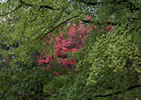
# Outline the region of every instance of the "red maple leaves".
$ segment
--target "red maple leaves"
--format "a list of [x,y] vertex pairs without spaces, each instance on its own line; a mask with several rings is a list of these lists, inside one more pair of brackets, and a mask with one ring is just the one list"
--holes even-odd
[[110,26],[105,27],[106,32],[110,32],[114,30],[114,27],[112,25],[108,25]]
[[[58,64],[61,64],[62,68],[65,68],[72,69],[77,62],[75,59],[74,59],[69,55],[66,54],[69,53],[74,53],[80,50],[84,45],[84,41],[89,33],[93,30],[96,29],[96,25],[92,25],[88,24],[89,25],[83,25],[80,21],[79,23],[74,25],[70,26],[67,27],[67,31],[66,29],[65,32],[61,32],[66,28],[59,27],[60,33],[55,39],[56,39],[56,42],[54,44],[54,55],[52,55],[52,56],[46,53],[44,56],[43,50],[40,54],[40,56],[38,56],[38,65],[40,65],[47,64],[48,66],[43,69],[45,70],[49,70],[55,67],[57,67]],[[44,38],[45,44],[49,46],[51,43],[53,39],[52,40],[51,35],[54,33],[50,33]],[[109,31],[108,32],[113,30],[113,26],[110,25],[104,29],[107,31]],[[54,71],[53,74],[57,76],[59,76],[62,74],[59,72]],[[86,20],[91,20],[91,16],[86,16]],[[48,53],[50,50],[46,48],[45,49]],[[54,59],[57,58],[59,59]],[[55,63],[57,64],[52,64]]]
[[[70,57],[72,56],[70,56],[65,53],[73,53],[79,51],[84,45],[84,41],[86,37],[90,32],[91,31],[92,31],[94,27],[93,26],[89,24],[90,25],[84,26],[81,22],[76,25],[69,26],[67,32],[61,32],[60,33],[56,38],[56,42],[54,44],[55,52],[54,50],[54,55],[52,56],[48,55],[48,57],[45,57],[47,54],[43,56],[43,51],[41,52],[39,57],[38,58],[38,65],[48,64],[48,66],[43,69],[45,70],[49,70],[53,68],[54,67],[56,67],[51,65],[53,65],[52,62],[54,62],[62,64],[63,69],[64,68],[68,68],[70,69],[74,67],[74,65],[78,62],[74,59]],[[51,37],[52,33],[48,34],[44,40],[47,45],[50,45],[51,41]],[[54,75],[59,76],[60,74],[61,73],[54,71],[56,72],[53,72]],[[59,28],[60,31],[64,28],[59,27]],[[56,56],[58,59],[58,60],[54,59]],[[50,51],[47,49],[46,47],[46,51]],[[57,61],[59,60],[59,62]]]

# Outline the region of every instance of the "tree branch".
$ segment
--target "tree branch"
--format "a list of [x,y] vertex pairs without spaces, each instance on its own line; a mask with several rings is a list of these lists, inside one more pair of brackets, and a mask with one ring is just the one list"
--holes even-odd
[[133,13],[138,10],[140,9],[137,7],[136,6],[133,2],[130,1],[132,0],[126,0],[114,1],[114,0],[110,3],[121,4],[122,4],[128,8],[129,8],[132,13]]
[[[21,4],[13,10],[9,12],[2,14],[0,14],[0,18],[1,16],[5,16],[13,12],[14,12],[22,7],[22,5],[30,6],[34,7],[32,6],[34,5],[30,4],[23,2],[25,1],[19,0]],[[55,9],[47,5],[42,5],[41,4],[40,9],[42,8],[46,8],[51,10],[55,10]]]
[[79,1],[87,5],[94,6],[100,4],[104,3],[102,2],[89,2],[91,1],[87,2],[85,0],[81,0]]
[[[129,8],[132,13],[137,10],[141,10],[137,7],[136,6],[133,2],[132,2],[129,0],[121,0],[119,1],[115,0],[108,2],[90,2],[92,1],[87,2],[84,0],[78,0],[81,2],[85,4],[90,6],[94,6],[100,4],[108,3],[115,4],[123,4],[128,8]],[[125,3],[126,3],[126,4],[125,5]]]
[[[46,8],[51,10],[55,10],[55,9],[47,5],[42,5],[38,8],[42,9],[40,8]],[[19,0],[21,4],[28,6],[34,7],[33,6],[33,4],[29,4],[21,0]]]
[[[47,31],[47,35],[48,33],[52,32],[57,28],[68,21],[74,18],[78,17],[78,15],[74,16],[69,18],[57,25],[52,29],[48,32]],[[46,36],[46,34],[44,35],[43,36],[44,38]]]
[[[107,97],[120,94],[121,92],[122,94],[122,91],[118,91],[116,92],[104,95],[96,95],[93,97]],[[134,85],[136,86],[131,86],[126,89],[126,91],[127,91],[137,88],[141,87],[141,85]]]
[[14,12],[22,7],[21,3],[20,5],[13,10],[9,12],[2,14],[0,14],[0,18],[2,16],[5,16],[13,12]]
[[[41,37],[44,37],[51,32],[52,32],[57,28],[68,21],[74,18],[78,17],[78,15],[71,17],[62,22],[54,27],[52,29],[42,36],[39,36],[32,40],[33,41]],[[47,31],[45,30],[43,33],[45,33]]]

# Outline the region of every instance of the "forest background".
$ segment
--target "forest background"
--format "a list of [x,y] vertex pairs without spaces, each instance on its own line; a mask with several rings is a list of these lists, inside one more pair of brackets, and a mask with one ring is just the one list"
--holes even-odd
[[7,0],[3,1],[1,0],[0,5],[0,98],[3,99],[19,100],[28,99],[34,100],[38,99],[60,100],[107,100],[111,99],[132,100],[141,99],[141,48],[141,0],[68,0]]

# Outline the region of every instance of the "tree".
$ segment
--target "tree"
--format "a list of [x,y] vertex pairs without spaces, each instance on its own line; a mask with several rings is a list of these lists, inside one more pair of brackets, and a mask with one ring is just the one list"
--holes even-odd
[[[141,1],[139,0],[68,0],[47,0],[49,1],[41,0],[35,0],[37,1],[29,0],[15,0],[9,1],[9,0],[1,3],[1,12],[0,16],[2,21],[0,23],[0,32],[1,36],[0,39],[2,40],[1,45],[1,52],[2,57],[6,57],[13,56],[15,57],[11,62],[12,67],[8,69],[0,69],[0,93],[2,93],[2,98],[10,99],[10,97],[13,99],[45,99],[47,96],[47,99],[60,99],[62,100],[67,98],[69,100],[82,99],[91,100],[96,99],[101,100],[112,99],[112,96],[118,95],[122,99],[133,99],[137,98],[140,99],[141,75],[140,58],[140,54],[141,47],[140,49],[141,38],[140,34],[141,30],[141,22],[140,18],[141,14]],[[47,35],[51,33],[53,34],[52,39],[53,43],[56,43],[55,37],[60,39],[58,32],[62,32],[67,33],[67,30],[58,30],[59,27],[65,27],[68,29],[76,25],[81,21],[84,26],[93,25],[97,29],[92,31],[91,31],[85,41],[85,46],[80,50],[75,49],[75,53],[66,54],[66,55],[76,59],[77,63],[75,65],[74,69],[70,70],[67,74],[59,74],[55,72],[53,76],[52,72],[55,70],[54,69],[44,70],[41,69],[53,64],[51,63],[48,64],[48,57],[39,60],[44,62],[38,66],[35,64],[33,64],[33,58],[36,59],[33,53],[38,52],[38,54],[41,50],[46,52],[44,48],[49,48],[53,53],[53,49],[48,46],[43,42]],[[69,61],[65,59],[64,55],[57,55],[57,57],[62,59],[62,63],[65,65]],[[66,50],[74,48],[74,44],[73,47],[69,47],[61,46]],[[67,40],[67,34],[65,39],[65,37],[61,40]],[[57,61],[53,62],[56,67],[60,65],[55,65]],[[64,52],[65,51],[60,51],[56,53]],[[63,44],[61,41],[57,43]],[[16,66],[18,62],[19,66]]]
[[[37,2],[30,1],[28,2],[20,0],[15,0],[13,1],[9,1],[1,3],[2,12],[0,16],[6,19],[4,22],[4,23],[5,24],[1,23],[3,27],[1,27],[1,39],[2,41],[6,41],[5,45],[10,45],[11,49],[8,49],[8,51],[3,50],[2,55],[9,55],[7,54],[13,55],[17,57],[16,61],[24,61],[24,63],[29,64],[31,63],[29,59],[30,59],[33,52],[33,51],[37,51],[41,49],[43,47],[41,46],[42,40],[39,38],[43,37],[50,32],[54,30],[59,26],[68,21],[74,18],[78,18],[83,15],[79,15],[78,17],[78,13],[81,11],[79,10],[72,11],[75,8],[71,9],[71,6],[67,0],[65,2],[64,0],[57,2],[58,1],[53,1],[51,0],[47,2],[43,1],[35,1]],[[13,45],[15,44],[18,43],[18,47],[13,49],[12,46]]]

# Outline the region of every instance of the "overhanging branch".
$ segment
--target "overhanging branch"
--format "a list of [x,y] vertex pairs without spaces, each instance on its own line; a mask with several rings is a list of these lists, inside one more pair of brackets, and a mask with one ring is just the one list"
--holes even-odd
[[[118,91],[116,92],[104,95],[96,95],[93,97],[107,97],[120,94],[121,92],[122,94],[122,91]],[[141,87],[141,85],[134,85],[136,86],[131,86],[126,89],[126,91],[127,91],[137,88]]]
[[22,7],[21,3],[20,5],[13,10],[9,12],[2,14],[0,14],[0,18],[2,16],[5,16],[13,12],[14,12]]
[[[52,32],[57,28],[68,21],[74,18],[78,17],[78,15],[71,17],[62,22],[54,27],[52,29],[42,36],[41,35],[32,40],[33,41],[41,37],[44,37],[51,32]],[[45,33],[47,31],[45,30],[43,33]]]
[[107,1],[103,2],[99,1],[101,2],[94,2],[90,1],[86,2],[85,0],[78,0],[81,2],[85,4],[86,5],[90,6],[94,6],[100,4],[105,4],[103,3],[107,4],[105,3],[109,4],[108,3],[120,5],[118,4],[124,4],[124,6],[125,6],[130,9],[130,10],[132,13],[136,11],[137,10],[141,10],[137,7],[136,6],[133,2],[132,2],[129,0],[121,0],[119,1],[115,0],[108,2],[110,1],[105,2]]
[[[40,8],[41,9],[42,8],[46,8],[52,10],[56,10],[54,8],[47,5],[40,5],[39,9]],[[27,3],[21,0],[19,0],[21,4],[28,6],[34,7],[33,6],[35,5]]]
[[79,1],[87,5],[94,6],[100,4],[104,3],[102,2],[90,2],[92,1],[86,2],[85,0],[81,0]]
[[[21,0],[19,0],[21,4],[18,6],[13,10],[9,12],[2,14],[0,14],[0,18],[1,16],[5,16],[13,12],[14,12],[22,7],[22,5],[30,6],[34,7],[33,6],[32,4],[29,4]],[[40,8],[46,8],[51,10],[55,10],[55,9],[47,5],[41,5]]]
[[[78,15],[74,16],[69,18],[57,25],[52,29],[48,32],[47,33],[47,34],[54,31],[54,30],[63,24],[72,19],[78,17]],[[47,35],[46,34],[44,35],[43,36],[43,37]]]

